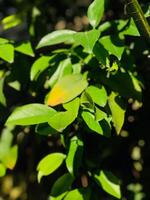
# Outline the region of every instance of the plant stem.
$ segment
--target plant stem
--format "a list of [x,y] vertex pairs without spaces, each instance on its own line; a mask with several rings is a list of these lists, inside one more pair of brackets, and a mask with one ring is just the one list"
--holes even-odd
[[150,27],[148,23],[140,6],[137,0],[125,0],[126,2],[126,7],[128,14],[132,17],[133,17],[135,23],[141,35],[145,37],[145,38],[148,42],[150,45]]

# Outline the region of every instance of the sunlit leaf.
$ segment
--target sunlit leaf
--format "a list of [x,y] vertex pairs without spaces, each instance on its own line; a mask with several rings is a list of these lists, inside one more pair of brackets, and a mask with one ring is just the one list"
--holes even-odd
[[13,146],[5,156],[6,157],[3,157],[2,161],[5,166],[10,169],[13,169],[16,163],[18,156],[18,146],[16,145],[14,146]]
[[43,158],[39,163],[37,167],[38,173],[38,182],[40,182],[41,178],[44,176],[50,175],[52,173],[62,164],[66,156],[64,154],[60,153],[52,153],[48,155]]
[[76,200],[89,200],[91,195],[91,191],[90,190],[86,188],[87,189],[83,188],[78,188],[80,189],[75,189],[67,193],[67,194],[64,199],[65,200],[73,200],[71,199]]
[[22,22],[21,16],[16,14],[12,14],[14,15],[10,15],[4,18],[3,18],[1,22],[4,30],[6,30],[12,28],[21,24]]
[[112,118],[113,124],[116,130],[117,134],[119,134],[123,125],[125,116],[125,106],[123,101],[122,100],[118,95],[113,92],[112,92],[110,96],[109,95],[108,103],[112,114]]
[[0,177],[3,177],[6,173],[6,168],[1,162],[0,164]]
[[4,106],[6,106],[6,99],[3,91],[4,83],[4,79],[2,78],[0,78],[0,103]]
[[100,106],[104,107],[106,105],[107,101],[107,94],[105,89],[102,85],[102,87],[90,86],[86,89],[86,91],[91,97],[94,103],[95,103]]
[[105,191],[111,195],[119,199],[121,198],[121,194],[119,182],[117,178],[111,173],[107,171],[100,171],[99,173],[94,175],[94,177],[99,186],[102,187],[104,191]]
[[124,43],[125,42],[118,37],[116,36],[103,36],[99,41],[109,53],[114,55],[120,60],[122,55],[125,48]]
[[104,13],[104,5],[105,1],[103,0],[94,0],[91,4],[88,9],[88,12],[87,13],[90,24],[95,28],[100,22],[102,17]]
[[15,46],[15,50],[24,54],[27,55],[34,57],[34,53],[30,42],[28,41],[24,42],[22,42],[22,43]]
[[69,58],[66,59],[60,62],[55,72],[50,78],[48,82],[49,85],[52,86],[62,77],[66,75],[68,75],[72,73],[72,66],[71,59]]
[[67,75],[63,77],[59,80],[58,81],[54,86],[48,95],[47,100],[47,104],[50,106],[55,106],[59,104],[65,103],[72,100],[74,98],[81,94],[82,91],[86,88],[88,84],[84,77],[80,74],[70,74],[72,75]]
[[49,34],[48,34],[42,38],[37,46],[37,48],[41,48],[41,47],[53,45],[66,42],[67,41],[69,41],[73,39],[73,35],[77,32],[70,30],[58,30],[53,32]]
[[11,44],[1,44],[0,47],[0,58],[1,58],[6,61],[10,63],[13,63],[14,59],[14,46]]
[[57,131],[61,132],[69,125],[75,120],[78,114],[79,106],[79,102],[80,104],[79,98],[77,98],[72,101],[63,105],[64,107],[67,111],[58,112],[53,116],[50,118],[48,122],[50,126],[57,130]]
[[89,112],[85,111],[82,112],[82,117],[89,128],[94,131],[102,135],[103,135],[103,131],[101,126],[100,125],[98,121],[97,122],[94,116],[94,115]]
[[7,120],[6,124],[21,125],[31,125],[41,123],[47,122],[56,112],[55,110],[45,105],[41,104],[33,103],[35,104],[30,104],[22,106],[16,109],[15,110],[9,117]]
[[92,53],[93,48],[100,35],[100,31],[95,29],[92,30],[84,32],[79,32],[75,34],[74,35],[74,41],[75,43],[83,46],[85,51],[89,53]]
[[72,176],[75,176],[77,173],[79,167],[80,167],[82,159],[83,149],[83,143],[80,139],[75,136],[71,139],[70,144],[69,150],[66,160],[66,165],[68,170]]
[[33,64],[31,68],[30,77],[31,80],[35,80],[34,79],[36,80],[39,76],[45,69],[49,67],[51,59],[55,56],[42,56],[36,60]]

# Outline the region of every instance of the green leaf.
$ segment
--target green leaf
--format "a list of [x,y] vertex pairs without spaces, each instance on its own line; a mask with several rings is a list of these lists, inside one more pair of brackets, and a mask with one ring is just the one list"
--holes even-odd
[[49,34],[48,34],[42,38],[37,46],[37,49],[45,46],[55,45],[61,43],[63,43],[69,41],[73,39],[73,35],[77,32],[70,30],[58,30],[53,32]]
[[107,115],[107,114],[98,108],[96,106],[95,110],[96,108],[95,115],[96,121],[100,121],[104,119],[108,120]]
[[55,57],[53,56],[42,56],[36,60],[33,64],[31,68],[30,75],[30,79],[32,80],[36,80],[43,71],[49,67],[50,63],[50,61]]
[[15,46],[15,50],[24,54],[27,55],[34,57],[34,53],[30,42],[28,41],[24,42],[22,42],[22,43]]
[[56,112],[55,110],[45,105],[41,104],[33,103],[35,104],[30,104],[22,106],[16,109],[9,117],[6,122],[6,124],[21,125],[31,125],[41,123],[47,122]]
[[103,45],[98,42],[97,41],[93,49],[93,53],[94,53],[97,59],[101,64],[105,66],[106,64],[106,60],[108,59],[109,55],[108,51],[103,47]]
[[3,129],[0,140],[0,160],[4,160],[2,159],[5,158],[5,155],[8,154],[11,147],[12,142],[13,138],[12,132],[13,128],[14,127],[7,127]]
[[66,173],[64,174],[56,180],[53,186],[52,185],[51,194],[50,192],[51,196],[56,197],[65,192],[68,190],[69,190],[70,187],[73,182],[74,178],[68,173]]
[[92,53],[93,48],[100,35],[100,31],[95,29],[92,30],[84,32],[79,32],[75,34],[74,35],[74,40],[76,44],[81,45],[83,46],[85,51],[89,53]]
[[57,130],[57,131],[61,132],[69,125],[75,120],[78,114],[79,106],[80,102],[79,98],[77,98],[72,101],[63,105],[64,107],[67,111],[63,112],[59,112],[55,114],[55,115],[50,118],[48,122],[50,126]]
[[82,112],[82,117],[89,128],[97,133],[101,134],[102,135],[103,135],[103,131],[101,126],[100,125],[98,121],[97,122],[94,116],[94,115],[89,112],[85,111]]
[[8,153],[4,155],[6,156],[4,157],[3,157],[2,161],[5,166],[10,169],[13,169],[16,164],[18,156],[18,146],[16,145],[11,148],[10,149]]
[[1,162],[0,164],[0,177],[3,177],[6,173],[6,168]]
[[116,36],[103,36],[99,41],[109,53],[114,55],[120,60],[125,48],[124,43],[125,42],[118,37]]
[[0,47],[0,58],[1,58],[6,61],[10,63],[13,63],[14,59],[14,46],[11,44],[1,44]]
[[16,14],[12,14],[14,15],[10,15],[4,18],[3,18],[1,22],[4,30],[6,30],[12,28],[21,24],[22,22],[21,16]]
[[94,175],[94,177],[96,181],[103,189],[105,191],[109,194],[119,199],[121,198],[121,194],[119,182],[117,178],[111,173],[107,171],[100,171],[99,173]]
[[100,88],[94,86],[90,86],[86,89],[86,93],[88,93],[92,99],[94,103],[95,103],[100,106],[104,107],[106,105],[107,101],[107,94],[105,88],[103,86]]
[[64,199],[65,200],[89,200],[91,195],[91,191],[90,190],[86,188],[87,189],[83,188],[78,188],[80,189],[75,189],[67,193],[67,194]]
[[40,135],[45,136],[47,136],[52,135],[57,133],[57,131],[50,126],[49,125],[48,123],[40,123],[42,124],[38,124],[35,129],[35,132]]
[[84,91],[88,84],[88,83],[85,79],[81,74],[70,74],[72,75],[67,75],[63,77],[59,80],[58,81],[54,86],[48,95],[47,100],[47,104],[50,106],[55,106],[59,104],[65,103],[70,101],[79,95]]
[[65,195],[66,197],[67,192],[65,192],[56,197],[51,196],[50,195],[49,200],[60,200],[64,199]]
[[70,144],[69,150],[66,160],[66,165],[68,170],[72,176],[75,176],[77,173],[79,167],[80,167],[82,159],[83,149],[83,143],[80,139],[75,136],[71,139]]
[[71,59],[69,58],[66,59],[60,62],[58,66],[56,71],[55,72],[50,78],[50,80],[48,82],[49,85],[52,86],[60,79],[62,78],[60,77],[64,77],[63,76],[71,74],[73,70],[72,67]]
[[120,35],[127,35],[136,36],[140,36],[139,32],[135,24],[133,19],[131,19],[128,25],[129,26],[127,26],[121,31]]
[[40,182],[41,178],[44,176],[50,175],[52,173],[62,164],[66,156],[64,154],[60,153],[54,153],[50,154],[44,157],[39,163],[37,167],[38,175],[38,182]]
[[0,78],[0,103],[4,106],[6,106],[6,99],[3,91],[4,83],[4,78]]
[[119,93],[122,97],[128,98],[132,98],[137,100],[140,101],[142,100],[142,94],[140,85],[138,79],[133,76],[134,75],[127,72],[128,71],[123,72],[119,70],[118,71],[115,75],[111,75],[108,79],[106,72],[104,70],[100,70],[102,71],[98,74],[98,80],[102,80],[100,81],[105,85],[106,85],[112,90]]
[[104,13],[104,5],[105,1],[103,0],[94,0],[90,6],[89,5],[88,11],[87,13],[90,24],[95,28],[100,22],[102,17]]
[[125,116],[125,108],[124,103],[118,95],[113,92],[112,92],[109,97],[108,102],[112,115],[112,118],[113,124],[116,130],[117,134],[119,134],[123,125]]
[[1,44],[5,44],[9,43],[9,40],[5,38],[1,38],[0,36],[0,46]]

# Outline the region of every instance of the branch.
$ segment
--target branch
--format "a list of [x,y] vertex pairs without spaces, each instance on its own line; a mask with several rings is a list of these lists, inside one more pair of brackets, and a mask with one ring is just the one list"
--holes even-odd
[[126,7],[128,14],[132,17],[133,17],[135,23],[142,37],[143,35],[145,38],[148,42],[150,45],[150,27],[148,23],[140,6],[137,0],[125,0],[126,2]]

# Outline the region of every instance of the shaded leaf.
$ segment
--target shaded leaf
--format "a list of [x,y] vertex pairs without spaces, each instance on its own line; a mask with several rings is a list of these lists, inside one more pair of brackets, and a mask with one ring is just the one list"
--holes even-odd
[[21,125],[31,125],[41,123],[47,122],[49,119],[49,118],[53,116],[56,112],[55,110],[45,105],[41,104],[33,103],[35,104],[30,104],[22,106],[16,109],[15,110],[9,117],[6,122],[6,124]]
[[72,100],[72,99],[76,97],[86,88],[88,84],[87,82],[81,74],[70,74],[72,75],[67,75],[63,77],[59,80],[58,81],[54,86],[48,95],[47,100],[47,104],[50,106],[55,106],[59,104],[65,103]]
[[48,34],[41,39],[37,46],[37,49],[42,47],[47,46],[53,45],[66,42],[67,41],[69,41],[73,39],[73,35],[77,32],[70,30],[58,30],[53,32],[49,34]]
[[12,14],[14,15],[10,15],[4,18],[3,18],[1,22],[4,30],[6,30],[12,28],[21,24],[22,22],[21,16],[16,14]]
[[90,24],[95,28],[100,22],[102,17],[104,13],[104,2],[106,1],[102,0],[94,0],[91,4],[88,9],[88,12],[87,13]]
[[52,173],[61,165],[64,160],[66,156],[64,154],[60,153],[53,153],[51,154],[50,154],[44,157],[39,163],[37,167],[38,173],[38,182],[40,182],[41,178],[44,176],[50,175]]
[[74,179],[69,173],[66,173],[64,174],[56,180],[52,187],[51,192],[51,196],[56,197],[65,192],[68,190],[69,190],[70,187]]
[[119,199],[121,198],[121,194],[119,182],[117,178],[111,173],[107,171],[100,171],[99,173],[94,175],[94,177],[96,181],[103,189],[105,191],[111,195]]

